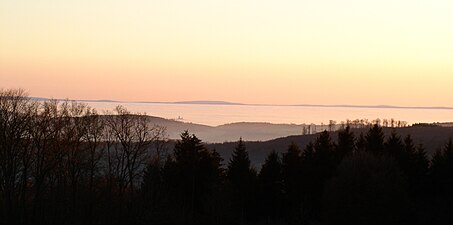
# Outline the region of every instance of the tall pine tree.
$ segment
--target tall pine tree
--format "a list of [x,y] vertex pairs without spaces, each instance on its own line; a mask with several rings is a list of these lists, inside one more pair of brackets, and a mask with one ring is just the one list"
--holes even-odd
[[377,124],[376,124],[372,127],[371,127],[365,137],[365,144],[366,150],[376,155],[382,155],[384,151],[384,134],[381,127]]
[[401,168],[406,166],[407,162],[409,158],[408,154],[406,154],[405,147],[402,142],[401,137],[397,134],[395,130],[393,130],[384,145],[384,151],[385,155],[392,157],[397,161],[397,163]]
[[[295,143],[291,143],[293,144],[289,145],[287,151],[283,153],[282,162],[282,170],[284,197],[284,205],[285,215],[288,219],[288,223],[293,224],[300,222],[300,215],[302,199],[302,195],[304,191],[302,186],[303,180],[304,175],[302,169],[302,155],[301,151]],[[306,154],[312,155],[314,153],[312,151]]]
[[453,184],[453,142],[451,138],[443,149],[437,151],[434,156],[432,160],[431,171],[432,184],[433,202],[432,201],[433,212],[435,215],[433,218],[435,224],[453,224],[453,194],[452,190]]
[[[213,218],[204,216],[211,213],[211,207],[207,207],[211,203],[206,199],[212,199],[216,193],[216,191],[221,181],[222,174],[221,163],[222,159],[220,158],[219,154],[214,151],[208,150],[195,135],[190,135],[186,130],[181,136],[181,140],[177,141],[174,148],[174,159],[166,164],[168,172],[166,173],[169,177],[169,188],[173,188],[174,202],[179,210],[182,222],[186,224],[208,224],[212,222]],[[179,215],[173,215],[174,218]]]
[[262,215],[266,216],[268,221],[276,221],[279,217],[281,212],[282,200],[282,165],[279,154],[273,150],[267,157],[262,167],[258,178],[259,180],[259,199]]
[[346,128],[338,132],[338,143],[336,147],[336,152],[337,160],[338,164],[345,156],[352,154],[355,148],[355,140],[354,133],[351,131],[349,126],[346,126]]
[[249,215],[251,208],[251,204],[250,204],[253,200],[253,193],[254,185],[256,177],[256,172],[251,166],[251,164],[247,150],[242,138],[241,138],[236,146],[228,165],[227,176],[231,198],[233,205],[233,209],[235,212],[234,216],[238,219],[239,223],[243,224]]

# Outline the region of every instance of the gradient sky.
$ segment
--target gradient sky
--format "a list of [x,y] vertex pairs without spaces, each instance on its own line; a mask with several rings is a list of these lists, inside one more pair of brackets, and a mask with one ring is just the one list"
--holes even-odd
[[105,99],[158,101],[219,100],[250,103],[293,104],[350,104],[371,105],[382,104],[410,106],[453,106],[453,0],[416,1],[412,0],[382,0],[378,1],[356,0],[319,0],[315,1],[293,0],[128,0],[83,0],[71,1],[49,0],[0,0],[0,88],[25,88],[32,96],[79,99]]

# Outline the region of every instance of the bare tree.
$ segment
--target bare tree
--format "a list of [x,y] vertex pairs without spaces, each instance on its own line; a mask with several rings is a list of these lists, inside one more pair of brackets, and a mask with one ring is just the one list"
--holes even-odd
[[334,120],[329,120],[329,123],[328,127],[330,132],[334,131],[336,127],[336,123],[338,123]]
[[87,163],[88,189],[89,197],[88,201],[87,216],[91,225],[92,221],[92,217],[94,201],[94,191],[95,178],[100,175],[99,173],[101,165],[101,160],[104,152],[105,146],[103,138],[105,125],[104,120],[101,119],[96,110],[92,109],[88,107],[83,114],[82,139],[86,146],[87,156],[88,156]]
[[25,194],[29,171],[30,163],[29,133],[30,123],[33,117],[32,115],[35,105],[23,90],[20,89],[16,90],[0,90],[0,205],[0,211],[6,214],[0,216],[5,219],[5,224],[11,224],[18,213],[14,211],[16,202],[18,204],[21,197],[25,202]]
[[59,109],[63,125],[61,135],[60,145],[62,159],[57,164],[56,177],[60,184],[69,186],[69,193],[61,193],[63,196],[68,195],[70,202],[70,213],[74,218],[73,220],[81,216],[76,215],[81,212],[76,210],[80,201],[78,201],[82,186],[87,177],[90,165],[90,151],[85,140],[87,127],[86,126],[85,115],[90,109],[86,104],[66,101],[61,103]]
[[383,119],[382,126],[384,127],[388,127],[389,126],[389,122],[388,119]]
[[64,152],[62,146],[62,139],[63,129],[66,124],[65,121],[65,114],[60,112],[58,101],[53,100],[44,102],[37,108],[31,125],[30,136],[33,146],[31,156],[33,160],[32,166],[33,190],[33,205],[32,220],[37,221],[42,215],[45,210],[41,205],[45,192],[51,190],[50,187],[54,186],[57,183],[58,179],[65,179],[65,176],[61,174]]
[[379,118],[376,119],[371,122],[376,125],[381,126],[381,119]]
[[395,122],[396,124],[395,119],[391,118],[390,121],[390,127],[393,127],[391,128],[395,127]]
[[106,137],[109,143],[107,156],[108,166],[108,172],[116,182],[119,193],[123,195],[127,190],[133,193],[138,180],[142,174],[145,167],[145,163],[150,161],[152,144],[162,140],[165,130],[158,126],[150,124],[149,117],[141,114],[132,114],[123,107],[118,105],[115,110],[115,114],[106,117]]

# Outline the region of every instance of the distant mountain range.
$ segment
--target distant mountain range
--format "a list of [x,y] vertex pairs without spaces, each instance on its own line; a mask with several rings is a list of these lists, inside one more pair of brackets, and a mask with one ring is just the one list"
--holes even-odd
[[69,101],[86,102],[98,102],[115,103],[122,103],[122,101],[108,100],[79,100],[67,99],[51,98],[35,97],[31,97],[32,100],[39,101],[57,100],[58,101]]
[[[380,108],[403,109],[428,109],[449,110],[453,110],[453,107],[437,106],[404,106],[382,105],[350,105],[344,104],[334,105],[312,104],[288,104],[284,105],[272,104],[255,104],[241,103],[222,101],[201,100],[195,101],[188,101],[166,102],[140,101],[128,101],[106,100],[81,100],[59,99],[54,100],[64,101],[68,100],[70,101],[87,102],[93,102],[100,103],[98,102],[115,103],[119,104],[124,103],[132,103],[155,104],[183,104],[212,105],[233,105],[256,106],[289,106],[312,107],[317,107],[340,108]],[[50,98],[33,97],[31,98],[35,100],[40,101],[50,100]]]

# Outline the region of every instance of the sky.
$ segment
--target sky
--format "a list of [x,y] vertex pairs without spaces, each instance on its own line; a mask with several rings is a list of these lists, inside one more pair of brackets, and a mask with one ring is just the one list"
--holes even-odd
[[246,103],[285,104],[335,104],[425,106],[453,106],[453,0],[414,1],[410,0],[382,0],[378,1],[358,0],[319,0],[315,1],[297,0],[149,0],[85,0],[69,1],[47,0],[0,0],[0,88],[24,88],[31,96],[77,99],[109,99],[129,101],[170,101],[217,100]]

